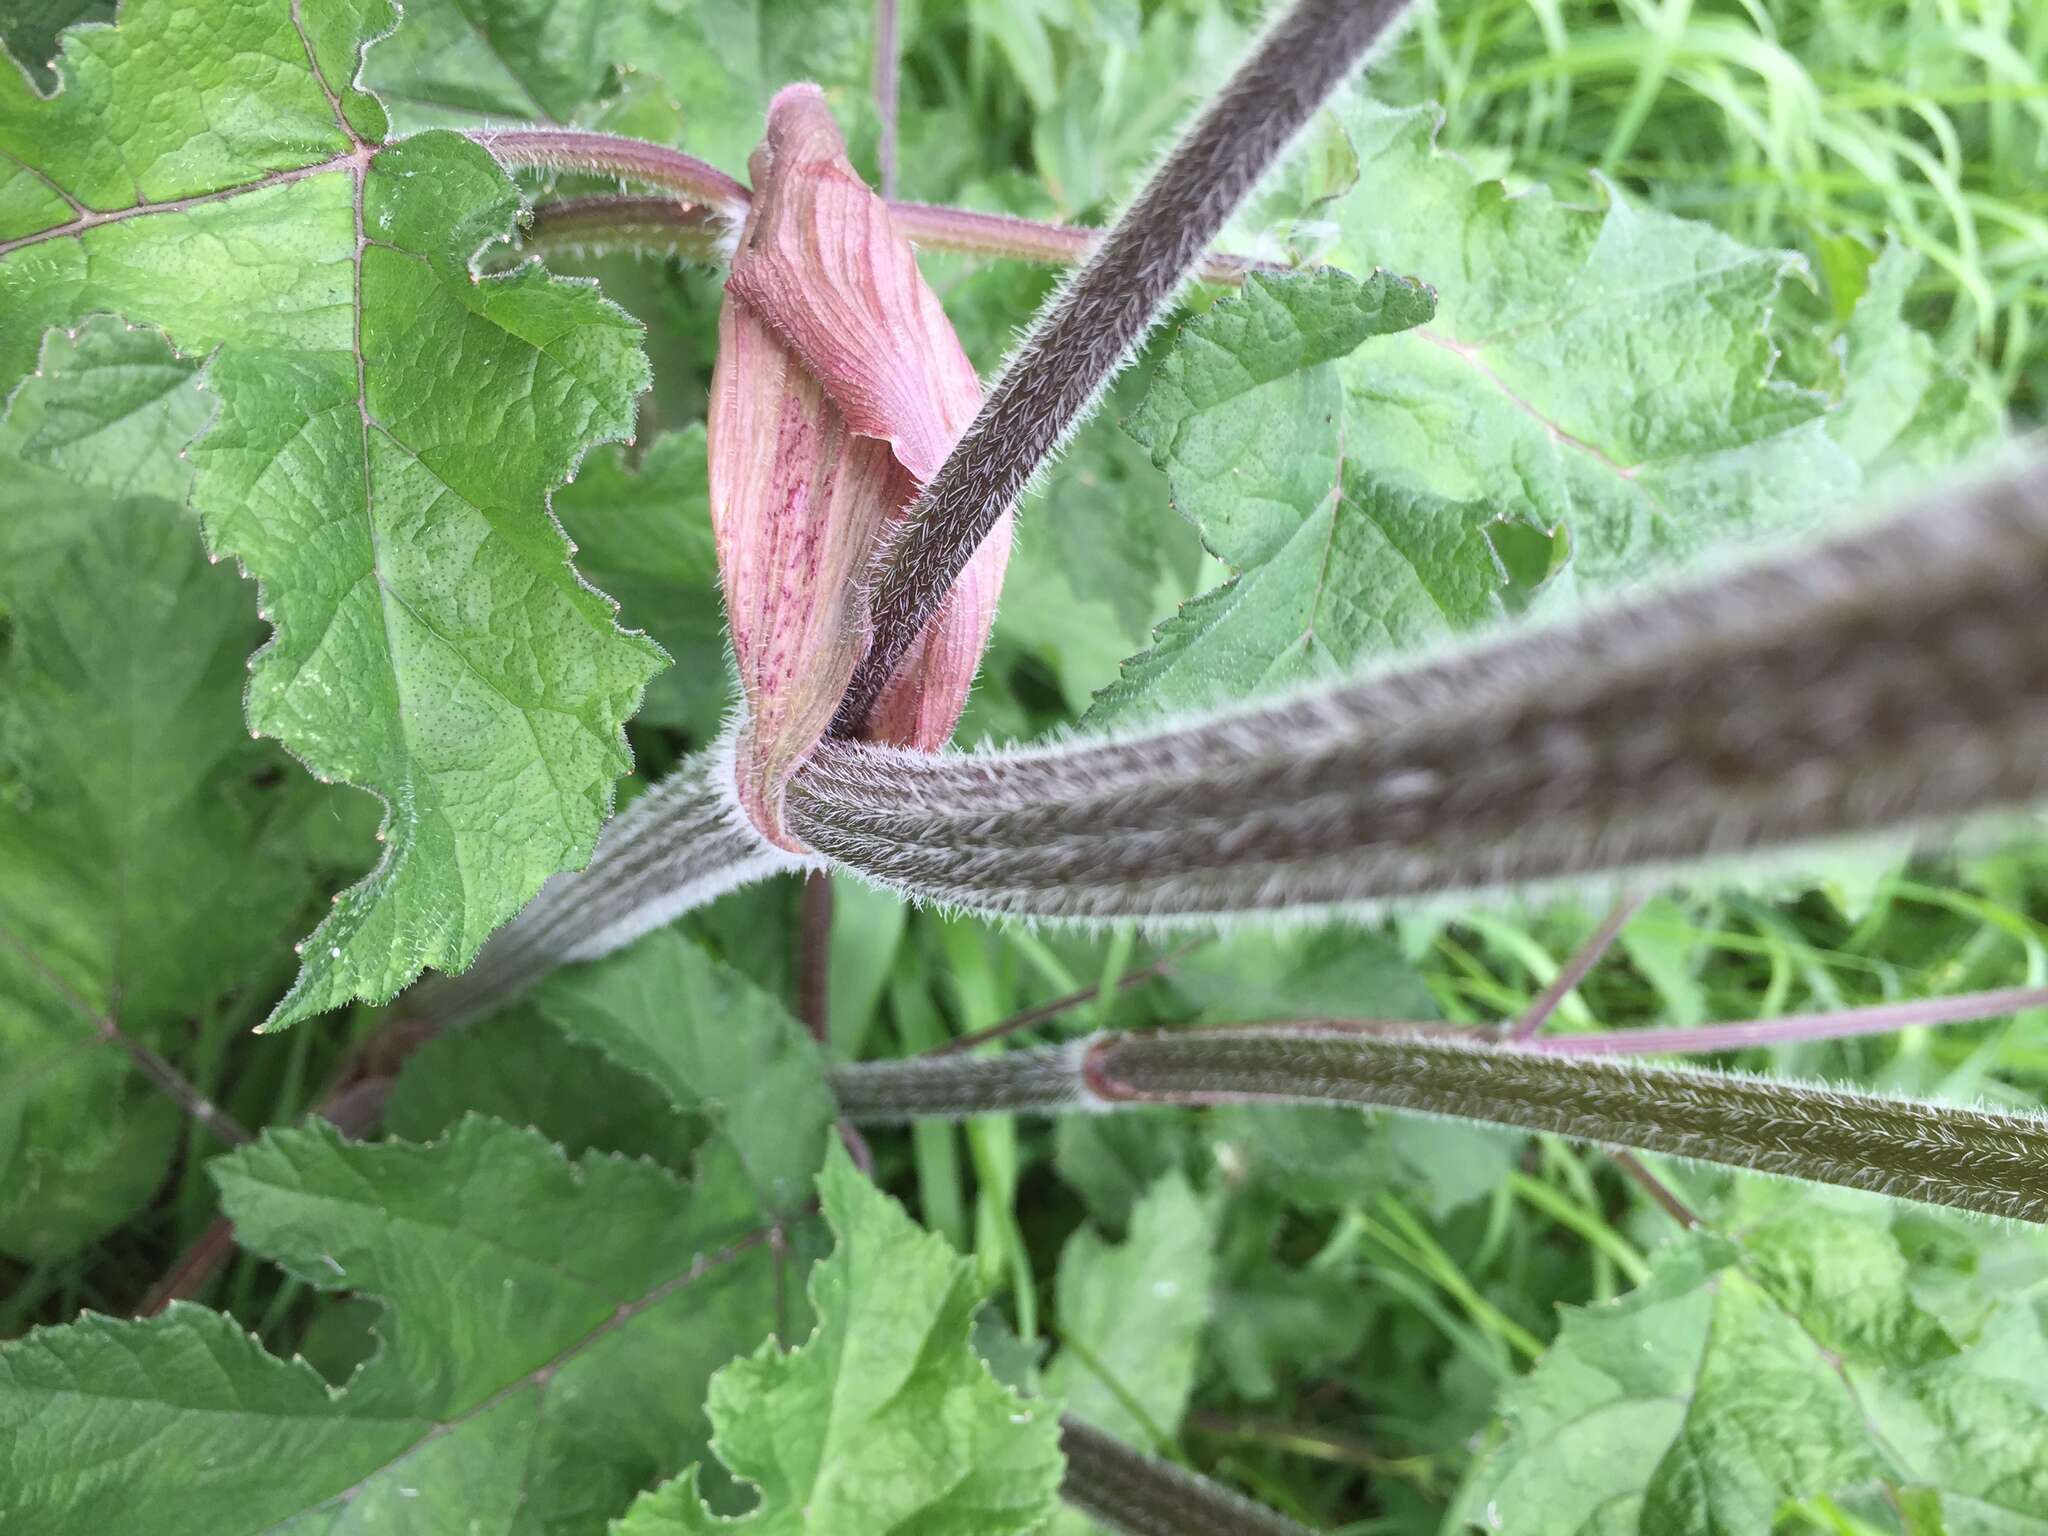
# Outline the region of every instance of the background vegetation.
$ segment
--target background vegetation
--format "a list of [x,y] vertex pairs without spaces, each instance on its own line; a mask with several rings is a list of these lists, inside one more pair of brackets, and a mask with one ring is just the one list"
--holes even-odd
[[[881,1181],[975,1261],[1006,1326],[1098,1422],[1225,1477],[1315,1526],[1358,1533],[1434,1531],[1457,1506],[1507,1385],[1527,1370],[1560,1328],[1560,1308],[1608,1301],[1641,1280],[1673,1222],[1599,1155],[1555,1141],[1302,1111],[938,1127],[873,1138]],[[1444,106],[1443,143],[1483,170],[1585,202],[1614,188],[1807,260],[1780,302],[1781,342],[1816,377],[1888,234],[1923,257],[1906,313],[2022,429],[2048,415],[2048,7],[2024,0],[1443,1],[1379,69],[1379,95]],[[831,943],[830,1036],[847,1053],[903,1054],[1085,991],[1021,1039],[1148,1023],[1317,1015],[1503,1020],[1523,1011],[1604,915],[1569,902],[1167,945],[1019,932],[917,911],[839,881]],[[1247,35],[1247,6],[1073,0],[937,0],[903,14],[902,196],[1101,222]],[[1675,888],[1649,901],[1557,1014],[1557,1029],[1751,1018],[2048,980],[2048,851],[2024,846],[1981,856],[1884,858],[1826,885]],[[1218,574],[1144,453],[1114,426],[1143,389],[1141,367],[1067,457],[1033,510],[965,736],[1026,737],[1068,724],[1163,616]],[[643,1087],[524,1013],[486,1050],[469,1037],[430,1045],[409,1061],[386,1125],[417,1138],[482,1105],[566,1142],[667,1156],[662,1108]],[[180,1140],[173,1174],[84,1247],[20,1242],[0,1266],[0,1338],[89,1310],[133,1312],[217,1216],[209,1131],[168,1111],[146,1134]],[[295,1121],[378,1022],[368,1010],[269,1040],[247,1034],[291,975],[290,954],[254,954],[240,983],[166,1032],[164,1053],[247,1127]],[[2048,1009],[1994,1023],[1736,1055],[1732,1063],[1935,1095],[2038,1107],[2048,1100]],[[640,441],[700,415],[719,292],[712,273],[609,258],[577,264],[651,326],[656,378]],[[194,1293],[338,1380],[371,1348],[372,1304],[313,1290],[239,1254]],[[267,899],[315,910],[361,866],[375,814],[366,797],[320,791],[265,745],[249,764],[268,819],[305,845],[304,876]],[[780,880],[733,896],[687,922],[717,954],[799,1006],[801,890]],[[1905,1211],[1894,1218],[1921,1296],[1962,1274],[2002,1265],[2016,1294],[2048,1296],[2048,1241],[1951,1227]],[[989,368],[1052,278],[1019,266],[936,257],[929,268],[976,364]],[[631,736],[645,778],[709,738],[725,702],[703,663],[659,680]],[[1787,1196],[1778,1186],[1666,1167],[1688,1204],[1721,1220],[1758,1219]],[[585,571],[637,616],[630,555],[606,544],[604,465],[583,486]],[[1819,1499],[1785,1517],[1786,1531],[1896,1530],[1896,1510]],[[676,609],[660,638],[716,657],[716,617]],[[636,132],[661,113],[625,79],[612,124]],[[872,165],[874,121],[848,92],[850,136]],[[864,60],[864,26],[811,42]],[[123,1155],[105,1147],[68,1176],[103,1180]]]

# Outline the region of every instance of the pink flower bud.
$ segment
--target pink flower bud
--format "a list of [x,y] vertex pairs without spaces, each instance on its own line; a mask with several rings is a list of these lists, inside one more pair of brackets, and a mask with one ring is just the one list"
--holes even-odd
[[[709,411],[711,509],[731,634],[747,711],[737,746],[740,802],[760,829],[781,846],[803,851],[781,828],[782,787],[826,730],[871,634],[861,583],[882,536],[938,468],[980,405],[978,378],[886,206],[856,175],[819,88],[800,84],[780,91],[769,107],[766,137],[749,161],[754,194],[726,287]],[[869,720],[870,740],[934,751],[950,739],[987,640],[1010,547],[1011,520],[1007,512],[972,558],[938,616],[896,670]]]

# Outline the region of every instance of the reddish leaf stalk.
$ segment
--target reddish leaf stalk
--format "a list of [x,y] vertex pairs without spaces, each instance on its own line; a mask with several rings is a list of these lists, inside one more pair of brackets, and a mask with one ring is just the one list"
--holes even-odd
[[664,188],[685,202],[707,206],[736,223],[745,214],[750,198],[747,187],[705,161],[676,150],[627,137],[575,129],[528,129],[480,131],[471,136],[503,164],[614,177],[623,181]]
[[1627,896],[1617,902],[1595,932],[1566,963],[1510,1029],[1507,1037],[1516,1042],[1525,1041],[1538,1034],[1572,990],[1582,982],[1610,947],[1647,898],[1642,896]]

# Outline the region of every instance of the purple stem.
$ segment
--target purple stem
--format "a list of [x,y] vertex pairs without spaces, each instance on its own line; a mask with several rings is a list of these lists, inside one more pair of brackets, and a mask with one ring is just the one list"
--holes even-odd
[[[890,201],[891,218],[900,232],[916,246],[1056,265],[1077,265],[1088,259],[1105,234],[1105,230],[923,203]],[[1206,283],[1240,286],[1248,273],[1283,274],[1293,270],[1284,264],[1224,253],[1209,253],[1195,266],[1196,275]]]
[[704,161],[677,150],[630,138],[582,130],[531,128],[500,131],[479,131],[470,136],[502,163],[611,176],[666,189],[689,202],[706,204],[736,221],[743,216],[751,200],[746,186]]
[[1522,1049],[1558,1055],[1644,1055],[1713,1052],[1882,1033],[1904,1028],[1976,1021],[2048,1005],[2048,987],[2022,987],[1754,1021],[1659,1030],[1631,1030],[1553,1037],[1523,1042]]
[[1538,1033],[1571,991],[1581,982],[1610,947],[1647,898],[1642,896],[1623,896],[1616,904],[1598,929],[1573,955],[1508,1032],[1508,1040],[1519,1043],[1526,1041]]
[[894,199],[897,185],[897,151],[899,55],[897,0],[877,0],[875,17],[873,94],[880,123],[878,150],[881,195],[886,199]]

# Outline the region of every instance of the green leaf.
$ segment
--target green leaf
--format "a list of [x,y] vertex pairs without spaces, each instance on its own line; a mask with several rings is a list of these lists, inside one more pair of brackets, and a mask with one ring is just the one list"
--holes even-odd
[[144,1323],[92,1317],[0,1347],[0,1528],[60,1535],[148,1529],[155,1536],[231,1536],[279,1529],[463,1536],[476,1531],[595,1533],[639,1488],[703,1454],[708,1434],[702,1404],[711,1371],[764,1337],[775,1324],[774,1256],[749,1189],[728,1171],[688,1185],[647,1163],[597,1155],[573,1163],[535,1134],[472,1118],[431,1146],[350,1144],[323,1126],[277,1133],[212,1165],[239,1239],[316,1288],[374,1294],[386,1303],[382,1349],[342,1391],[331,1390],[308,1365],[272,1356],[230,1319],[183,1303]]
[[1658,1254],[1646,1285],[1613,1304],[1567,1314],[1558,1340],[1532,1373],[1503,1394],[1506,1438],[1481,1469],[1464,1509],[1468,1522],[1507,1536],[1576,1533],[1688,1536],[1770,1530],[1782,1504],[1878,1481],[1921,1513],[1918,1530],[2048,1532],[2048,1403],[2040,1390],[2048,1348],[2041,1315],[2024,1296],[2003,1301],[1954,1330],[1922,1306],[1903,1241],[1868,1203],[1846,1208],[1809,1197],[1792,1201],[1733,1240],[1704,1234],[1677,1240]]
[[[514,121],[598,122],[618,95],[614,70],[628,67],[633,83],[651,83],[679,109],[680,144],[743,178],[771,95],[784,84],[809,79],[824,85],[836,114],[856,139],[871,139],[865,95],[872,60],[868,8],[826,0],[487,0],[415,0],[405,6],[405,26],[369,57],[364,78],[371,89],[388,95],[398,129],[499,126]],[[644,125],[617,125],[629,133]]]
[[594,1045],[613,1061],[654,1082],[680,1112],[703,1119],[744,1169],[766,1210],[792,1211],[808,1200],[835,1113],[818,1046],[776,999],[672,929],[657,931],[598,962],[556,972],[533,993],[533,1007],[568,1038]]
[[1925,259],[1889,241],[1867,273],[1867,285],[1841,336],[1847,377],[1841,404],[1829,419],[1832,436],[1861,464],[1872,490],[1895,496],[1910,491],[1986,447],[1999,431],[2001,414],[1997,402],[1971,373],[1942,359],[1932,339],[1904,321],[1904,305]]
[[681,1114],[665,1092],[645,1077],[615,1063],[594,1046],[569,1039],[529,1005],[518,1005],[492,1017],[485,1026],[460,1030],[432,1039],[407,1058],[382,1117],[386,1133],[419,1142],[445,1134],[466,1116],[476,1114],[534,1128],[575,1156],[594,1150],[648,1158],[670,1169],[686,1170],[706,1138],[699,1118]]
[[13,0],[0,17],[0,46],[18,63],[40,90],[49,91],[55,81],[50,65],[60,31],[81,21],[112,21],[116,8],[114,0]]
[[[1663,572],[1713,545],[1809,526],[1855,499],[1879,424],[1838,442],[1821,393],[1772,378],[1775,351],[1766,332],[1778,288],[1799,258],[1747,247],[1707,226],[1638,207],[1611,191],[1605,209],[1568,208],[1541,188],[1512,195],[1432,147],[1433,109],[1392,110],[1358,98],[1335,109],[1358,157],[1358,184],[1328,206],[1340,232],[1329,259],[1344,267],[1414,272],[1436,288],[1435,317],[1370,345],[1319,347],[1259,319],[1273,301],[1253,287],[1184,326],[1132,428],[1170,475],[1175,500],[1236,577],[1185,605],[1099,698],[1092,717],[1104,723],[1329,676],[1520,610],[1546,587],[1546,601]],[[1902,372],[1871,336],[1897,314],[1889,288],[1850,342],[1852,399],[1859,367]],[[1890,345],[1913,356],[1905,372],[1932,366],[1912,341]]]
[[1211,1318],[1216,1215],[1177,1170],[1160,1178],[1133,1209],[1125,1242],[1111,1245],[1088,1226],[1075,1232],[1061,1252],[1055,1285],[1055,1305],[1061,1349],[1046,1372],[1047,1389],[1077,1418],[1118,1438],[1162,1450],[1154,1441],[1175,1434],[1192,1389],[1202,1336]]
[[1128,429],[1171,476],[1174,505],[1198,526],[1209,549],[1241,574],[1228,584],[1188,603],[1097,700],[1091,719],[1109,720],[1131,711],[1188,708],[1341,669],[1369,650],[1444,624],[1472,622],[1497,609],[1498,574],[1479,528],[1485,508],[1452,508],[1433,497],[1356,496],[1349,476],[1343,383],[1333,363],[1367,340],[1423,324],[1434,310],[1430,292],[1415,281],[1374,272],[1364,283],[1331,268],[1302,277],[1248,279],[1241,294],[1225,298],[1183,328]]
[[429,965],[458,970],[551,873],[586,859],[628,759],[621,727],[661,658],[651,641],[617,631],[612,604],[576,577],[546,499],[593,443],[626,435],[646,375],[635,324],[593,291],[530,268],[479,281],[469,258],[511,228],[519,207],[512,186],[481,148],[443,132],[386,144],[383,110],[353,85],[365,44],[396,19],[388,0],[283,0],[239,6],[203,27],[169,0],[134,0],[117,26],[67,34],[58,96],[39,100],[22,76],[0,70],[0,152],[31,171],[0,184],[0,392],[30,372],[45,329],[100,310],[159,327],[181,352],[211,356],[199,385],[219,402],[212,426],[193,448],[193,495],[211,544],[256,577],[276,632],[250,677],[249,723],[287,744],[317,775],[366,787],[387,802],[383,858],[307,941],[304,970],[272,1021],[285,1024],[358,996],[383,1000]]
[[787,1353],[771,1343],[720,1372],[711,1383],[710,1408],[719,1456],[732,1473],[759,1488],[759,1506],[738,1520],[720,1520],[699,1498],[697,1469],[642,1497],[615,1530],[618,1536],[720,1531],[874,1536],[910,1530],[994,1536],[1035,1530],[1053,1509],[1062,1468],[1056,1414],[998,1384],[969,1342],[977,1302],[971,1264],[952,1253],[941,1238],[918,1229],[897,1203],[878,1191],[835,1149],[818,1181],[823,1208],[838,1245],[812,1272],[811,1297],[818,1328],[805,1344]]
[[403,133],[431,127],[468,127],[510,121],[567,121],[586,118],[619,54],[612,48],[613,18],[623,7],[594,0],[411,0],[404,7],[404,24],[366,59],[364,83],[389,102],[395,126]]
[[207,564],[195,526],[178,504],[189,472],[177,452],[196,424],[191,365],[175,360],[159,337],[102,320],[51,342],[0,431],[0,601],[13,629],[0,652],[0,1082],[0,1250],[43,1260],[73,1252],[134,1212],[160,1183],[181,1126],[181,1114],[100,1031],[107,1021],[148,1047],[174,1052],[192,1021],[237,987],[259,989],[312,892],[309,864],[296,838],[316,797],[310,786],[281,779],[279,753],[250,740],[239,719],[247,653],[258,629],[233,570]]

